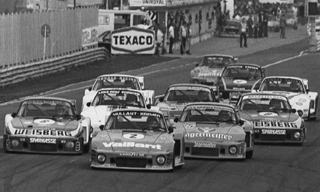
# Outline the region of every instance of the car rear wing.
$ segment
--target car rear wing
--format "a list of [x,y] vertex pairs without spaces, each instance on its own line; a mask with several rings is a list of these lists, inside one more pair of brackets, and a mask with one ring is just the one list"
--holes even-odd
[[137,76],[138,79],[141,87],[141,89],[145,89],[144,82],[144,77],[142,76]]
[[302,79],[304,85],[306,89],[309,89],[308,84],[308,80],[306,79]]

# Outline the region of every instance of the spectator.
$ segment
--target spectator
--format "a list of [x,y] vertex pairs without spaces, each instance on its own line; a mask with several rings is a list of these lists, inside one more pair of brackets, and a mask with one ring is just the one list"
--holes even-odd
[[169,54],[173,54],[173,50],[174,36],[174,27],[173,23],[170,23],[169,32]]
[[263,30],[264,32],[263,27],[264,15],[262,10],[259,14],[259,33],[258,37],[261,38],[263,37]]
[[182,56],[186,51],[185,49],[186,49],[187,33],[187,28],[186,23],[184,20],[181,26],[180,25],[180,30],[179,34],[181,42],[180,48],[180,52]]
[[285,35],[285,30],[287,23],[286,25],[286,20],[284,12],[280,17],[280,38],[286,38]]
[[240,47],[242,47],[242,43],[244,39],[244,47],[247,47],[247,36],[246,32],[247,28],[247,22],[245,18],[242,18],[241,20],[240,27],[239,32],[240,30]]
[[250,13],[248,20],[247,19],[248,30],[248,34],[249,38],[252,38],[253,34],[253,21],[252,16]]
[[191,55],[190,51],[191,41],[191,30],[190,26],[187,26],[186,24],[187,33],[186,40],[186,44],[185,49],[187,54],[190,55]]
[[264,14],[263,19],[263,35],[264,37],[268,37],[268,15],[266,11],[264,11],[263,16]]

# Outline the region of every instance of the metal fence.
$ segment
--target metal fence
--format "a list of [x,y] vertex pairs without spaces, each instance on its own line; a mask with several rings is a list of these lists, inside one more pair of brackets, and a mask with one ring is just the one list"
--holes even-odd
[[59,56],[70,53],[83,50],[84,46],[84,41],[88,42],[88,29],[90,29],[98,26],[98,7],[86,7],[88,8],[69,9],[53,11],[4,15],[0,15],[0,67],[19,64],[28,63],[48,58]]

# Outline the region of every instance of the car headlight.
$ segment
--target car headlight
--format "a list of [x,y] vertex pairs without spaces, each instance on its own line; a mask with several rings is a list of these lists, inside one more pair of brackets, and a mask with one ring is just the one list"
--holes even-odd
[[300,117],[303,115],[303,112],[300,110],[297,111],[297,112]]
[[165,158],[163,155],[159,155],[156,159],[156,161],[159,165],[163,165],[164,164],[166,159]]
[[97,159],[99,163],[104,163],[106,160],[106,156],[103,154],[98,154]]
[[295,132],[294,134],[294,138],[297,139],[298,139],[302,136],[301,135],[299,132]]
[[66,147],[70,149],[74,148],[74,142],[72,141],[67,141],[66,143]]
[[12,140],[11,144],[15,147],[17,147],[19,145],[19,141],[14,139],[15,140]]
[[237,148],[236,146],[230,146],[229,149],[229,153],[234,155],[235,154],[236,154],[238,149]]

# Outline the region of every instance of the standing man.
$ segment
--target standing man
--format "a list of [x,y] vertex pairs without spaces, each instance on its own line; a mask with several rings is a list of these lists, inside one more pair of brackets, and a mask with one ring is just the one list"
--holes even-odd
[[247,36],[246,32],[247,28],[247,23],[245,18],[242,18],[240,25],[240,30],[239,28],[240,34],[240,47],[242,47],[242,42],[244,39],[244,47],[247,47]]
[[169,32],[169,54],[173,54],[173,50],[171,49],[173,49],[174,37],[174,29],[173,22],[170,23]]
[[263,37],[263,33],[264,29],[263,31],[264,24],[263,26],[264,15],[262,10],[259,14],[259,22],[258,20],[259,24],[259,32],[258,37],[261,38]]
[[186,44],[185,49],[187,54],[190,55],[191,55],[190,51],[191,41],[191,31],[190,26],[187,26],[186,24],[187,33]]
[[282,15],[280,17],[280,38],[286,38],[285,35],[286,21],[285,15],[283,12]]
[[248,33],[249,38],[252,38],[253,36],[253,27],[254,23],[252,17],[252,16],[250,13],[247,23],[248,27],[248,31],[249,35]]
[[180,52],[182,56],[184,54],[186,50],[185,51],[186,46],[187,34],[187,30],[186,23],[187,22],[183,21],[181,26],[180,27],[179,34],[181,42],[180,48]]
[[263,28],[264,32],[263,30],[264,33],[263,36],[266,37],[268,37],[268,13],[265,11],[264,10],[263,25],[264,25]]

